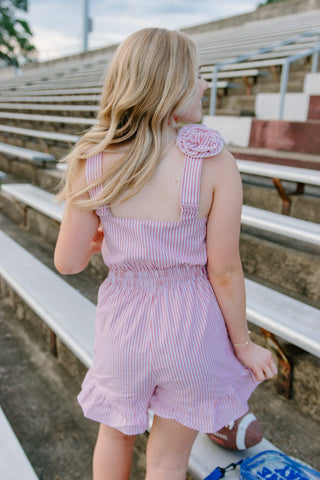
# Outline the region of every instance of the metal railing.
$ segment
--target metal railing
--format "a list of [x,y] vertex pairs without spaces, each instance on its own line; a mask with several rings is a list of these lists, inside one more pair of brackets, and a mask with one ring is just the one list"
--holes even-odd
[[294,62],[298,60],[312,55],[313,58],[311,72],[316,73],[318,69],[318,60],[319,58],[320,44],[312,49],[300,54],[288,57],[284,60],[281,74],[280,89],[280,99],[278,119],[280,120],[283,119],[284,114],[285,102],[285,97],[287,92],[287,88],[289,75],[290,65]]
[[[313,31],[311,32],[305,32],[299,35],[281,42],[276,43],[271,45],[237,57],[224,62],[218,63],[213,67],[212,74],[212,82],[210,100],[210,115],[214,115],[216,109],[217,93],[218,77],[219,71],[228,69],[226,68],[233,64],[244,62],[251,59],[254,56],[270,52],[280,47],[298,42],[301,38],[315,36],[317,45],[313,48],[306,51],[300,54],[288,56],[286,59],[275,61],[275,65],[281,65],[282,67],[280,86],[280,96],[279,119],[283,119],[285,99],[289,75],[290,64],[302,58],[308,57],[312,55],[312,65],[311,72],[316,74],[318,68],[320,45],[320,31]],[[244,63],[244,69],[246,64]]]

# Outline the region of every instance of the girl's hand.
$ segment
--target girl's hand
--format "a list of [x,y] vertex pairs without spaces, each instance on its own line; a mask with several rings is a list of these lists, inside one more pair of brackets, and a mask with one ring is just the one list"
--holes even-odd
[[248,344],[239,346],[233,346],[237,357],[241,362],[252,370],[254,374],[257,381],[263,381],[266,379],[270,379],[277,374],[277,368],[273,360],[272,354],[268,349],[261,347],[250,340]]
[[91,241],[89,249],[91,255],[95,254],[96,253],[100,253],[101,251],[101,249],[104,238],[103,228],[101,224],[100,224],[94,236]]

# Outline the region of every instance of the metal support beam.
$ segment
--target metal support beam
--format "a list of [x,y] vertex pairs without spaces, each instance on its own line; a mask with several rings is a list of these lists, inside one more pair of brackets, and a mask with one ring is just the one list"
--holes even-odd
[[318,51],[314,53],[312,57],[312,64],[311,71],[312,73],[316,73],[318,72],[319,56],[319,51]]
[[285,215],[289,215],[290,211],[291,202],[290,199],[283,186],[280,179],[276,178],[272,178],[272,180],[281,198],[282,202],[282,214]]
[[[311,71],[312,73],[316,73],[318,72],[319,58],[319,50],[318,50],[313,54],[312,59],[312,64]],[[316,46],[319,47],[320,47],[320,35],[318,35],[317,38]]]
[[88,0],[83,0],[83,51],[87,51],[88,49],[88,33],[89,29],[88,28],[89,24],[88,11]]
[[57,357],[57,341],[56,334],[50,329],[49,328],[50,338],[50,350],[52,354],[56,357]]
[[280,87],[280,95],[279,116],[279,120],[282,120],[284,115],[285,101],[286,94],[289,75],[290,64],[288,60],[286,60],[283,65],[282,69]]
[[212,83],[210,97],[210,114],[211,116],[215,115],[217,96],[217,88],[218,78],[219,66],[215,65],[212,72]]
[[292,383],[292,368],[290,362],[272,333],[262,328],[260,328],[265,337],[267,344],[268,348],[272,350],[276,356],[278,361],[278,374],[276,380],[276,384],[277,392],[281,395],[288,399],[291,397]]

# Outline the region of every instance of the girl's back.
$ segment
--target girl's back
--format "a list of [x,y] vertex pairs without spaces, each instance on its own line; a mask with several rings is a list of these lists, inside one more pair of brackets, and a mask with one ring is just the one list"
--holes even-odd
[[[185,155],[177,146],[174,141],[162,158],[154,173],[150,179],[139,192],[129,199],[110,208],[111,213],[116,217],[142,219],[160,221],[171,221],[175,222],[179,221],[181,210],[181,191],[183,172],[185,160]],[[218,157],[208,157],[203,164],[201,173],[199,207],[198,218],[207,217],[211,207],[216,178],[217,178],[216,171],[221,163],[223,154]],[[112,163],[116,161],[121,153],[103,153],[103,172],[106,172]],[[223,155],[227,155],[226,151]]]
[[95,343],[93,364],[86,375],[78,399],[86,416],[101,423],[94,459],[94,480],[110,478],[129,479],[133,441],[126,436],[144,432],[148,425],[148,408],[155,414],[147,451],[147,479],[179,480],[185,477],[188,456],[197,431],[215,432],[248,411],[247,400],[259,380],[272,377],[275,371],[271,354],[249,340],[246,319],[244,282],[239,253],[239,240],[242,194],[240,175],[232,155],[225,151],[219,134],[200,125],[187,124],[176,134],[176,122],[199,122],[201,118],[201,99],[208,84],[198,75],[196,45],[182,33],[160,29],[146,29],[132,35],[117,49],[107,73],[97,123],[82,137],[68,157],[69,167],[60,199],[67,199],[55,252],[55,266],[63,274],[78,273],[84,269],[93,255],[101,252],[110,272],[99,289],[95,323]]
[[[172,144],[160,161],[149,181],[134,195],[110,208],[104,205],[96,210],[101,220],[106,239],[102,247],[103,258],[111,271],[139,271],[162,270],[178,266],[199,265],[203,266],[207,264],[207,254],[206,241],[207,233],[206,224],[212,205],[213,191],[221,173],[227,153],[219,155],[223,147],[223,140],[219,134],[201,125],[190,124],[181,129],[176,139],[176,144]],[[106,154],[101,154],[88,158],[86,168],[87,181],[89,185],[104,174],[107,169],[113,167],[112,163],[117,162],[118,152],[114,151]],[[92,199],[103,187],[101,185],[89,191]],[[206,167],[202,169],[204,158]]]

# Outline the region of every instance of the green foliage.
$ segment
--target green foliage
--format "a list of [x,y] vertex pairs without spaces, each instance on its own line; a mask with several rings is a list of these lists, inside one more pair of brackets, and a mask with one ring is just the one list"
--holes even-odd
[[259,8],[264,6],[268,4],[271,4],[285,1],[287,0],[265,0],[265,1],[259,4],[258,7]]
[[34,50],[35,48],[30,41],[32,33],[27,21],[17,17],[18,10],[27,11],[28,7],[28,0],[0,0],[0,66],[8,66],[12,65],[18,67],[22,60],[28,59],[28,54]]

